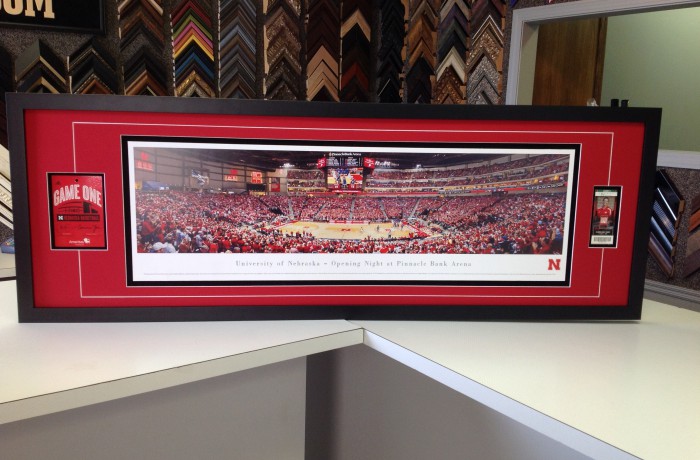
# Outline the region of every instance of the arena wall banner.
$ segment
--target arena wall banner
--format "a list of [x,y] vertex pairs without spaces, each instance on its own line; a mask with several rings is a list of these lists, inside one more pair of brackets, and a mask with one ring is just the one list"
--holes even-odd
[[19,321],[134,321],[347,318],[466,320],[640,319],[661,110],[636,108],[390,105],[29,94],[7,94],[16,226],[29,231],[16,233]]

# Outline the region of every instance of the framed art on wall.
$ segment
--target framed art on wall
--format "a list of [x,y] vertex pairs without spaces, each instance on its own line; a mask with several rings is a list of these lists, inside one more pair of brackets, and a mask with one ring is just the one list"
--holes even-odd
[[11,95],[9,109],[14,190],[18,192],[15,220],[30,230],[17,239],[20,316],[21,321],[89,321],[338,318],[468,319],[639,319],[660,113],[657,109],[632,109],[382,105],[97,96],[27,95]]

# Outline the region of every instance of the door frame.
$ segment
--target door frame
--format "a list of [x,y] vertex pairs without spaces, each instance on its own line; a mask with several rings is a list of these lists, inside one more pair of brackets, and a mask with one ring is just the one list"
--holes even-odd
[[[572,2],[516,9],[512,11],[512,20],[509,55],[505,105],[528,105],[532,103],[532,90],[534,79],[538,26],[542,23],[565,19],[580,19],[603,16],[611,16],[700,6],[700,0],[581,0]],[[659,150],[659,163],[669,167],[690,168],[698,169],[698,152],[688,152],[672,150]]]

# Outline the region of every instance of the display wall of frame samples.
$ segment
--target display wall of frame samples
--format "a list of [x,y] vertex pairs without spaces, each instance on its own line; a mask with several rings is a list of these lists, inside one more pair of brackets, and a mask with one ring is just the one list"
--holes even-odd
[[697,195],[691,202],[687,245],[685,257],[685,266],[683,276],[686,278],[697,273],[700,268],[700,195]]
[[674,273],[674,259],[676,252],[676,245],[678,238],[678,229],[685,206],[685,201],[681,196],[669,176],[661,169],[656,172],[656,183],[651,221],[651,230],[649,246],[652,255],[666,275],[670,278]]

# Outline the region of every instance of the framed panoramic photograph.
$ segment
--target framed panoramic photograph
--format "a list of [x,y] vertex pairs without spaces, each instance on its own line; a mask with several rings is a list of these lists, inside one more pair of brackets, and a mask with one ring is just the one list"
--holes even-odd
[[8,108],[17,227],[29,229],[16,235],[18,296],[21,321],[129,321],[354,318],[464,320],[636,319],[640,317],[660,118],[659,109],[640,109],[353,104],[132,97],[10,94]]

